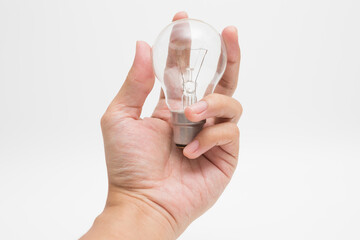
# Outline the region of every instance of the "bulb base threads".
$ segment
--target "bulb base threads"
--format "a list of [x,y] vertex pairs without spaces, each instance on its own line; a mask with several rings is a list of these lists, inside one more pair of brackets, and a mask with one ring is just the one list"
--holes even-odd
[[205,123],[205,119],[199,122],[193,122],[187,119],[183,111],[171,111],[172,122],[173,128],[173,138],[174,142],[179,148],[183,148],[193,140],[196,135],[200,132],[202,128]]

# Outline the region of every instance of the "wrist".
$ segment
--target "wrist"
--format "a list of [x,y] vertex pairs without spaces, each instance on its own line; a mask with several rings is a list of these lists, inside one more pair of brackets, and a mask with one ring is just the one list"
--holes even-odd
[[103,212],[96,218],[92,227],[84,237],[84,239],[145,239],[149,240],[154,239],[175,239],[177,235],[175,230],[175,221],[168,212],[156,204],[141,196],[122,190],[116,188],[110,187],[107,202]]

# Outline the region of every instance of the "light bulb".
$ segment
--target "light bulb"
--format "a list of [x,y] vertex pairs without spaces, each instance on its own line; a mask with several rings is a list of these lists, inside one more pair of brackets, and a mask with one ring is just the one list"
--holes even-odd
[[192,122],[187,119],[184,114],[184,109],[189,106],[200,100],[205,96],[213,92],[216,85],[224,73],[227,59],[225,45],[220,34],[211,26],[201,21],[187,18],[175,21],[163,29],[157,38],[152,48],[153,67],[156,77],[161,83],[166,100],[166,104],[171,112],[174,141],[177,146],[183,147],[190,143],[196,135],[203,127],[205,120],[198,122]]

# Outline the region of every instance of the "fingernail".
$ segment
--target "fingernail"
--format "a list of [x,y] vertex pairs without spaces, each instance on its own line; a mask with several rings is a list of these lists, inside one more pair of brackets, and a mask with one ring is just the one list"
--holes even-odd
[[238,34],[238,31],[236,27],[235,26],[231,26],[233,31],[237,34]]
[[181,11],[177,13],[180,14],[186,15],[187,18],[188,16],[188,15],[186,11]]
[[179,20],[179,17],[177,16],[181,15],[185,17],[186,18],[188,18],[188,15],[186,11],[179,11],[181,12],[177,12],[174,17],[173,20],[174,21],[175,20]]
[[142,59],[141,61],[143,55],[145,44],[145,42],[141,41],[137,40],[139,41],[136,41],[136,48],[135,55],[134,59],[133,66],[138,66],[142,64]]
[[135,61],[139,51],[140,43],[139,41],[136,41],[136,45],[135,56],[134,63]]
[[187,148],[185,148],[188,153],[193,153],[197,151],[195,150],[197,150],[199,146],[199,141],[197,140],[192,141],[190,144],[189,144],[185,147]]
[[198,102],[197,102],[189,107],[191,110],[192,111],[197,114],[199,114],[206,110],[208,106],[207,102],[205,101],[200,101]]

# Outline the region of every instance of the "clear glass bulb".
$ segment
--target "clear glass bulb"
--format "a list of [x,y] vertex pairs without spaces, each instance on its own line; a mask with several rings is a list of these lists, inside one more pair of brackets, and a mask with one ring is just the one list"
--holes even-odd
[[174,139],[175,143],[181,146],[187,145],[201,129],[205,121],[195,123],[187,120],[184,114],[184,109],[198,101],[208,94],[212,92],[222,76],[226,66],[227,59],[225,45],[220,34],[211,26],[201,21],[193,19],[182,19],[173,22],[162,30],[155,42],[152,48],[152,54],[154,71],[157,78],[161,83],[165,96],[167,105],[172,113],[172,121],[174,128]]

